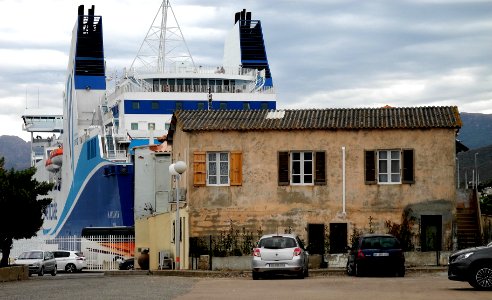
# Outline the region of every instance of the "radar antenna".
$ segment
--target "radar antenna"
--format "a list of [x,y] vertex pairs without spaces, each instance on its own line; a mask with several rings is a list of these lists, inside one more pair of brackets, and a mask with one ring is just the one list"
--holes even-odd
[[[159,9],[136,56],[131,65],[131,69],[141,73],[161,73],[165,72],[166,68],[175,67],[191,67],[195,70],[195,65],[192,57],[174,13],[169,0],[163,0]],[[158,16],[162,17],[158,21]],[[168,18],[169,15],[173,18]]]

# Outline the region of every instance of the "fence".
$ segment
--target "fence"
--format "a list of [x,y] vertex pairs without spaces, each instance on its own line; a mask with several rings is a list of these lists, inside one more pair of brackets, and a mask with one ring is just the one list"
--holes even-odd
[[83,253],[86,258],[87,266],[87,270],[113,270],[118,269],[119,263],[122,259],[133,257],[135,252],[135,238],[132,236],[92,236],[88,237],[66,236],[52,239],[45,239],[37,238],[18,240],[14,241],[10,256],[12,259],[18,256],[25,251],[34,250],[54,251],[59,250],[78,251]]

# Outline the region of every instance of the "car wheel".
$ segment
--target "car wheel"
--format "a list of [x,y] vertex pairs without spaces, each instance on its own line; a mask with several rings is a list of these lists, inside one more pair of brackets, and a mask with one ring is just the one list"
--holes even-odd
[[252,274],[252,279],[254,280],[258,280],[260,277],[258,273],[253,271]]
[[362,268],[361,269],[357,263],[353,264],[355,265],[355,276],[360,277],[363,275]]
[[479,265],[478,267],[474,268],[472,272],[471,271],[471,276],[469,280],[470,286],[471,284],[474,288],[481,289],[492,289],[492,265]]
[[44,274],[44,267],[41,267],[40,272],[39,270],[38,276],[43,276]]
[[127,266],[127,270],[133,270],[134,269],[134,265],[132,264],[130,264]]
[[304,272],[304,277],[309,277],[309,269],[307,266]]
[[52,276],[56,276],[57,272],[57,267],[55,264],[54,268],[51,273]]
[[70,263],[71,264],[67,264],[65,268],[65,271],[69,273],[72,273],[76,272],[76,267],[75,265]]

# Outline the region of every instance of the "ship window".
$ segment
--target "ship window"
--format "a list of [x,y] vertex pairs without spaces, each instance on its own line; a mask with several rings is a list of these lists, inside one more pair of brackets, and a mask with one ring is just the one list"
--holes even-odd
[[175,110],[182,110],[183,108],[183,103],[181,101],[177,101],[175,106]]
[[197,105],[197,109],[200,110],[204,110],[205,108],[205,103],[203,102],[198,102]]
[[227,103],[225,102],[220,102],[220,110],[226,110],[227,108]]
[[140,102],[138,101],[132,101],[132,109],[136,110],[140,109]]
[[243,110],[249,110],[250,108],[250,103],[248,102],[243,102]]
[[170,123],[165,123],[165,130],[169,130],[170,126]]
[[266,102],[261,102],[261,109],[268,109],[268,103]]
[[138,130],[138,123],[131,123],[131,130]]
[[155,123],[148,123],[148,130],[155,130]]
[[152,102],[151,106],[153,110],[158,110],[159,108],[159,102],[157,101],[152,101]]

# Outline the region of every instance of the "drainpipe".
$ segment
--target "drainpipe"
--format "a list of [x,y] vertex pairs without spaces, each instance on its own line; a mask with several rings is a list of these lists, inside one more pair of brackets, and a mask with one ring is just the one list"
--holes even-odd
[[345,152],[345,148],[343,145],[342,150],[342,214],[345,215],[346,213],[346,178],[345,163],[346,157]]

